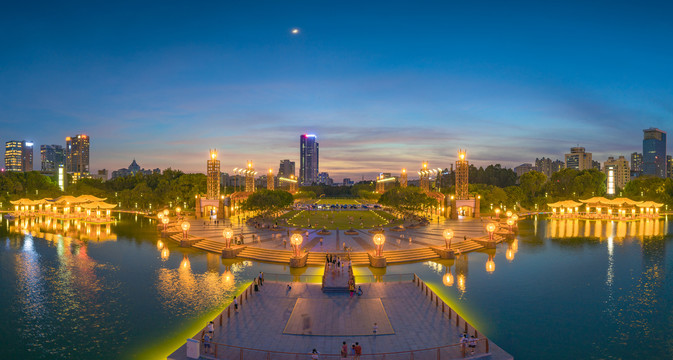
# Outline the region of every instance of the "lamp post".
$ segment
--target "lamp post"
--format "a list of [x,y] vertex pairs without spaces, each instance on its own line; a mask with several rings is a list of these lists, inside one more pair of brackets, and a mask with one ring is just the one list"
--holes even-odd
[[231,242],[232,237],[233,239],[234,232],[232,228],[231,228],[228,227],[224,229],[222,234],[225,239],[225,244],[226,248],[230,248]]
[[176,207],[175,212],[176,210],[176,216],[179,218],[181,210],[181,208],[180,207]]
[[182,221],[181,227],[183,231],[183,239],[185,240],[187,239],[188,231],[190,228],[190,223],[186,221],[184,221],[183,223]]
[[512,227],[514,224],[514,220],[511,218],[510,217],[507,221],[507,226],[508,224],[510,232],[512,231]]
[[164,232],[166,232],[167,226],[167,225],[169,222],[169,218],[167,217],[163,217],[161,220],[164,226]]
[[512,216],[512,211],[508,211],[507,210],[506,215],[508,218]]
[[445,229],[443,232],[443,236],[445,240],[446,249],[449,249],[451,244],[451,241],[454,236],[454,231],[451,229]]
[[373,241],[376,246],[376,256],[382,256],[382,249],[385,242],[385,237],[384,235],[379,233],[380,234],[376,234],[373,238]]
[[500,208],[496,208],[495,210],[496,218],[499,219],[500,215]]
[[293,247],[294,254],[295,258],[300,256],[300,252],[301,246],[303,242],[303,237],[300,233],[295,233],[291,236],[290,241],[292,247]]
[[168,217],[169,215],[169,211],[170,210],[167,209],[163,210],[163,212],[164,216]]
[[493,241],[493,234],[496,228],[496,226],[495,224],[491,222],[486,225],[486,229],[489,234],[489,241]]

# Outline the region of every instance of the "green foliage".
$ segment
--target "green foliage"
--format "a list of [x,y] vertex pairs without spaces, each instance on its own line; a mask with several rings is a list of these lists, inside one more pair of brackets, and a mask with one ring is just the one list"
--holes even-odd
[[244,210],[257,211],[274,211],[285,208],[293,204],[294,200],[292,194],[283,190],[275,190],[259,189],[249,196],[242,206]]
[[302,188],[301,190],[294,194],[294,199],[315,199],[316,197],[316,193],[312,191],[308,190],[305,189],[307,188]]
[[540,172],[536,171],[530,171],[523,174],[519,179],[521,189],[527,196],[531,198],[538,194],[543,190],[544,186],[547,181],[546,175]]
[[553,174],[550,182],[547,183],[547,191],[552,197],[565,199],[572,198],[585,198],[595,196],[601,196],[605,194],[606,190],[606,177],[604,173],[594,169],[585,170],[579,171],[567,168]]
[[437,200],[424,193],[420,188],[414,187],[407,187],[405,188],[397,187],[389,190],[382,194],[379,199],[380,204],[392,207],[399,210],[410,211],[415,211],[432,206],[437,206],[438,204]]

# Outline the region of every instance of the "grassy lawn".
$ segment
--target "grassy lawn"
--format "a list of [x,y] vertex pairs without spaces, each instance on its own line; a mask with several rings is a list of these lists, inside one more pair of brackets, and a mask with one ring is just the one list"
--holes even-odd
[[338,199],[322,198],[317,201],[316,204],[322,204],[335,205],[333,204],[342,205],[353,205],[362,204],[355,199]]
[[[321,228],[334,229],[338,228],[342,230],[350,228],[361,229],[367,229],[379,226],[379,225],[390,226],[385,218],[373,211],[363,210],[354,210],[328,211],[302,211],[289,219],[289,223],[296,226],[305,228],[310,223],[313,228]],[[393,225],[399,224],[399,222],[395,222]]]

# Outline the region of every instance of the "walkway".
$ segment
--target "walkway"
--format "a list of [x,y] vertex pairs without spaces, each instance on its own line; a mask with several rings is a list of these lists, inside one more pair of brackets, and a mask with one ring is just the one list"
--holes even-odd
[[[321,359],[335,359],[325,354],[338,354],[342,341],[346,341],[349,346],[358,341],[366,354],[418,350],[456,344],[465,328],[465,322],[460,318],[456,327],[456,313],[449,318],[450,310],[420,283],[406,281],[397,283],[375,283],[361,284],[364,294],[360,297],[349,298],[349,294],[337,293],[323,293],[319,284],[292,283],[292,289],[288,291],[285,283],[265,282],[259,292],[253,292],[247,301],[241,301],[239,312],[225,310],[222,314],[222,327],[219,326],[219,316],[215,320],[214,343],[218,343],[218,358],[268,359],[265,351],[242,350],[238,347],[253,349],[308,354],[314,347],[322,353]],[[512,359],[511,356],[490,341],[488,347],[493,359]],[[442,350],[442,359],[460,357],[460,348],[453,346]],[[437,359],[437,349],[430,351],[414,352],[413,359]],[[178,360],[187,359],[184,345],[168,358]],[[295,359],[295,355],[282,356],[271,353],[270,359]],[[402,356],[388,356],[389,359],[410,359],[410,352]],[[485,353],[486,340],[480,342],[478,353]],[[374,336],[373,323],[377,321],[378,331]],[[476,330],[468,327],[471,336]],[[200,333],[195,335],[194,339],[201,339]],[[372,358],[363,356],[363,360]]]

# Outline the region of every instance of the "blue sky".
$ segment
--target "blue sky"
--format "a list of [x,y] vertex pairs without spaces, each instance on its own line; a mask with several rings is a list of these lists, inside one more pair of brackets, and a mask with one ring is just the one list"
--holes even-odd
[[299,135],[305,131],[319,135],[321,169],[337,177],[373,177],[378,171],[397,172],[403,167],[414,169],[425,159],[434,167],[449,167],[459,148],[467,148],[469,160],[478,165],[497,163],[512,167],[545,155],[561,159],[570,146],[583,145],[598,160],[642,150],[642,129],[653,126],[673,132],[673,6],[671,2],[367,2],[277,1],[197,3],[179,2],[24,2],[6,5],[0,15],[0,141],[27,139],[40,144],[64,144],[64,137],[86,132],[92,138],[91,169],[127,167],[134,157],[143,168],[172,167],[191,172],[204,171],[208,148],[218,148],[224,172],[253,159],[258,169],[277,168],[279,159],[298,160]]

